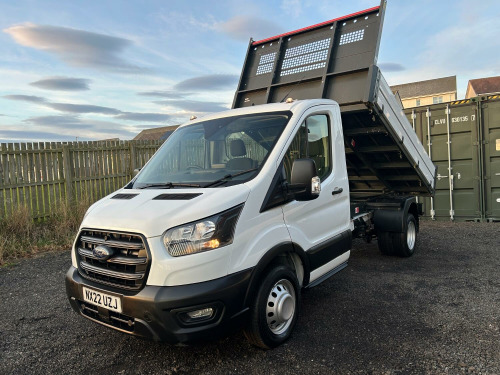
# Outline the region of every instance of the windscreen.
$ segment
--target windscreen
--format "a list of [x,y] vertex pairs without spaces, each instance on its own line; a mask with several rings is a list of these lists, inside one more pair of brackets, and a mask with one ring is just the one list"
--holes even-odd
[[158,188],[227,186],[241,183],[255,177],[264,164],[268,156],[282,133],[292,114],[292,112],[281,112],[263,113],[214,119],[179,128],[174,132],[137,177],[132,187],[139,188],[158,187]]

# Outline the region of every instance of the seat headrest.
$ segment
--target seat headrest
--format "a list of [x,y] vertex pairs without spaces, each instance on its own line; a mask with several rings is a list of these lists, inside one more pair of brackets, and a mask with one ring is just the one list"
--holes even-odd
[[231,155],[235,157],[242,156],[246,155],[246,148],[244,142],[240,139],[236,139],[231,141],[230,146],[230,151]]

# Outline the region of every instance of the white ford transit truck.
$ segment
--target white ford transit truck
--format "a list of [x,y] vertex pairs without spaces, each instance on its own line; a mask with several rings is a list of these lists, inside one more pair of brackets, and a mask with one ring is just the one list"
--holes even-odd
[[86,213],[72,250],[72,265],[66,276],[67,295],[74,310],[90,320],[125,333],[173,343],[209,339],[241,326],[251,343],[264,348],[273,348],[288,339],[297,321],[301,290],[313,287],[347,266],[353,238],[376,239],[381,252],[387,255],[412,256],[416,246],[420,210],[415,195],[433,195],[436,170],[376,65],[385,1],[379,6],[303,29],[259,41],[251,40],[231,110],[192,120],[177,129],[127,186],[92,205]]

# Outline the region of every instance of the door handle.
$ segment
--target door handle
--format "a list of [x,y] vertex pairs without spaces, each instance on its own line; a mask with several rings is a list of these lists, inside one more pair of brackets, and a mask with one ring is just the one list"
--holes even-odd
[[341,193],[343,192],[343,188],[337,188],[332,191],[332,195],[336,195]]

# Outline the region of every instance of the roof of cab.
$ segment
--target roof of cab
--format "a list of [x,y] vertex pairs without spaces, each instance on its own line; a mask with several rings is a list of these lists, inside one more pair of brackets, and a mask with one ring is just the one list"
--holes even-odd
[[272,103],[232,109],[225,111],[208,114],[202,117],[192,120],[181,125],[182,127],[201,122],[221,118],[250,114],[274,112],[282,111],[301,112],[307,108],[319,105],[338,105],[335,101],[328,99],[309,99],[305,100],[295,100],[290,103],[282,102],[284,103]]

